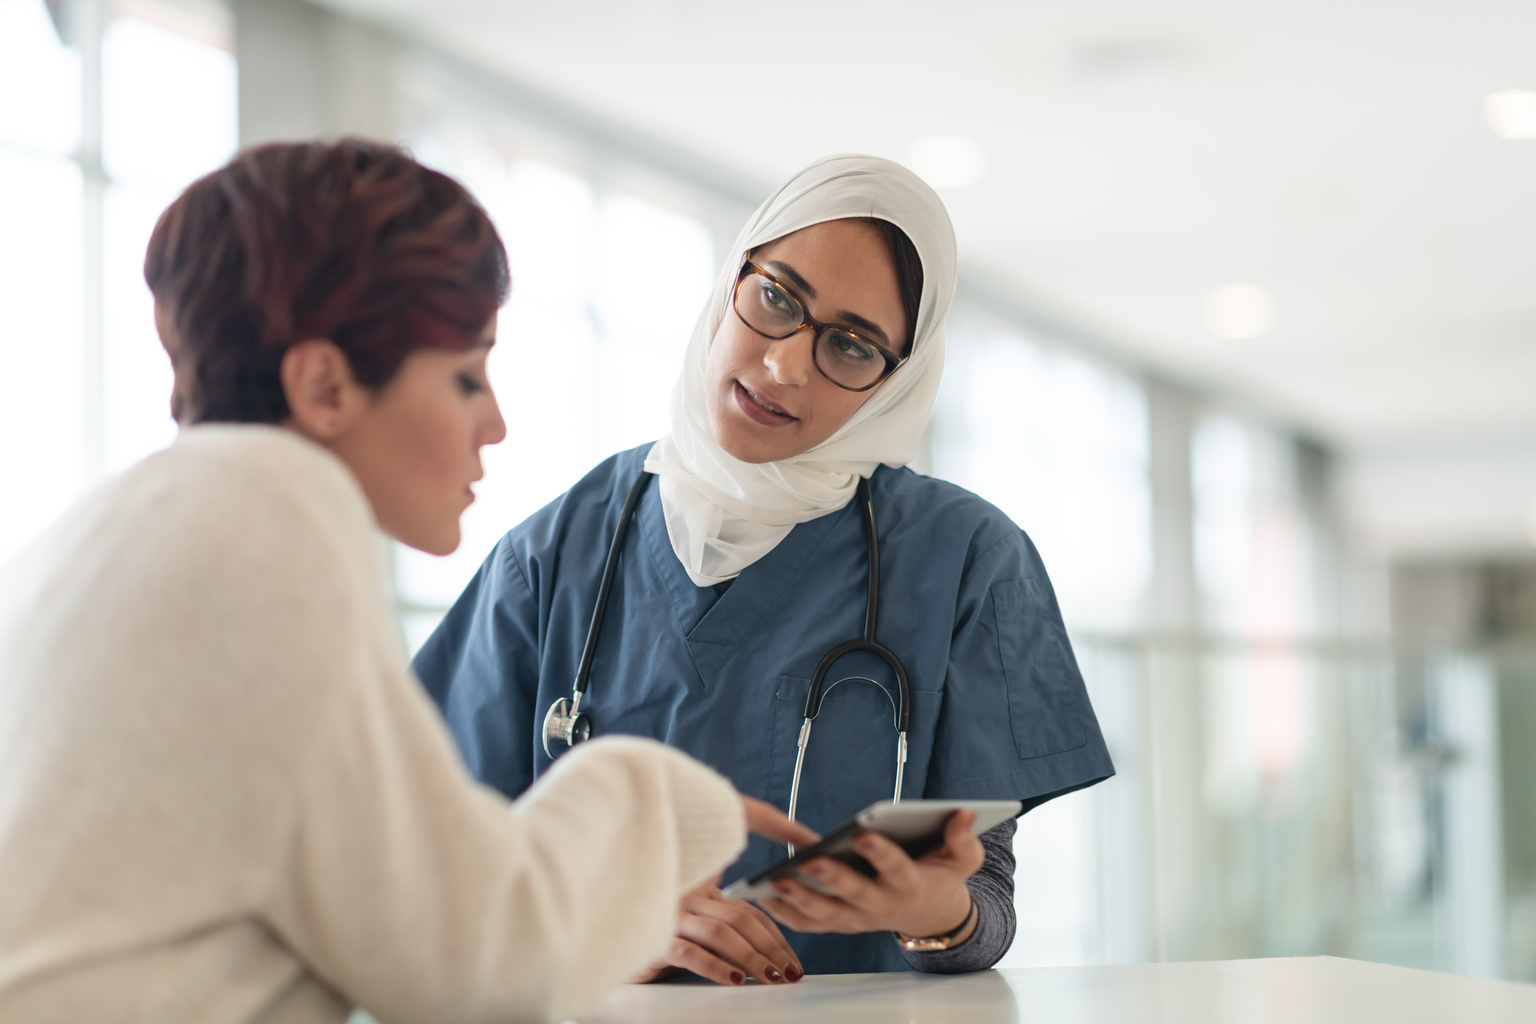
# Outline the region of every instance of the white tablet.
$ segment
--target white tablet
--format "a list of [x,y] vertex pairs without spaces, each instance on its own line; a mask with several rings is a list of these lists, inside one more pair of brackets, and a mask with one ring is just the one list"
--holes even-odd
[[836,859],[871,877],[877,873],[866,860],[853,851],[852,841],[864,831],[877,832],[897,842],[914,860],[942,846],[945,824],[953,812],[971,809],[977,816],[971,831],[978,835],[1021,813],[1022,803],[1016,800],[905,800],[898,803],[887,801],[874,804],[862,811],[851,820],[828,833],[816,844],[798,849],[795,854],[727,886],[722,893],[727,899],[754,900],[774,897],[773,880],[790,875],[809,887],[819,888],[814,881],[799,875],[799,867],[811,859],[824,856]]

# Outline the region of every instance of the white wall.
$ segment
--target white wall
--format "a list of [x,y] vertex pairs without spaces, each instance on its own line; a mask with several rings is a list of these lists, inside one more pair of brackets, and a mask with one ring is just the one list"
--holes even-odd
[[1478,447],[1427,446],[1416,449],[1355,453],[1343,458],[1341,480],[1346,516],[1356,541],[1382,556],[1405,557],[1515,554],[1525,552],[1536,554],[1536,438]]

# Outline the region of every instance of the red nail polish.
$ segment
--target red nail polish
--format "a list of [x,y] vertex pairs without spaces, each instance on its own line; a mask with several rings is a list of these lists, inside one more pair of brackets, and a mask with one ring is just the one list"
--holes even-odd
[[784,981],[784,977],[774,966],[767,966],[764,971],[764,976],[771,982],[778,985]]
[[739,971],[732,971],[729,976],[729,979],[732,985],[740,985],[744,984],[745,978],[744,974]]
[[804,976],[803,972],[792,964],[786,968],[785,973],[790,982],[799,982]]

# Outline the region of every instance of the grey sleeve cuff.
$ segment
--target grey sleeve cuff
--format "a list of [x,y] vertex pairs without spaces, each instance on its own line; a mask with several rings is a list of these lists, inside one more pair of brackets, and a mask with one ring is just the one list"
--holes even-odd
[[972,935],[963,943],[950,949],[927,952],[901,950],[903,957],[913,970],[929,973],[965,973],[989,969],[1000,960],[1012,944],[1016,929],[1016,915],[1013,898],[1015,861],[1012,844],[1017,827],[1017,820],[1008,820],[979,836],[985,851],[984,864],[966,883],[977,906],[978,920]]

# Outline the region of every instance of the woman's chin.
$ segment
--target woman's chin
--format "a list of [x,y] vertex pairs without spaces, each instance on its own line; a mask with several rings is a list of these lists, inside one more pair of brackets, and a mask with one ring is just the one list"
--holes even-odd
[[746,420],[745,416],[738,413],[727,418],[711,416],[711,429],[718,446],[735,460],[749,464],[763,464],[791,458],[807,449],[798,445],[799,437],[789,436],[789,429],[765,427]]
[[792,450],[782,452],[777,449],[785,446],[767,444],[764,440],[748,436],[744,437],[737,432],[716,430],[716,440],[722,450],[738,461],[749,464],[764,464],[789,458],[798,453]]
[[414,549],[433,556],[444,557],[455,552],[461,543],[461,531],[456,521],[451,531],[446,529],[433,531],[412,532],[408,537],[395,533],[394,538],[401,543]]

